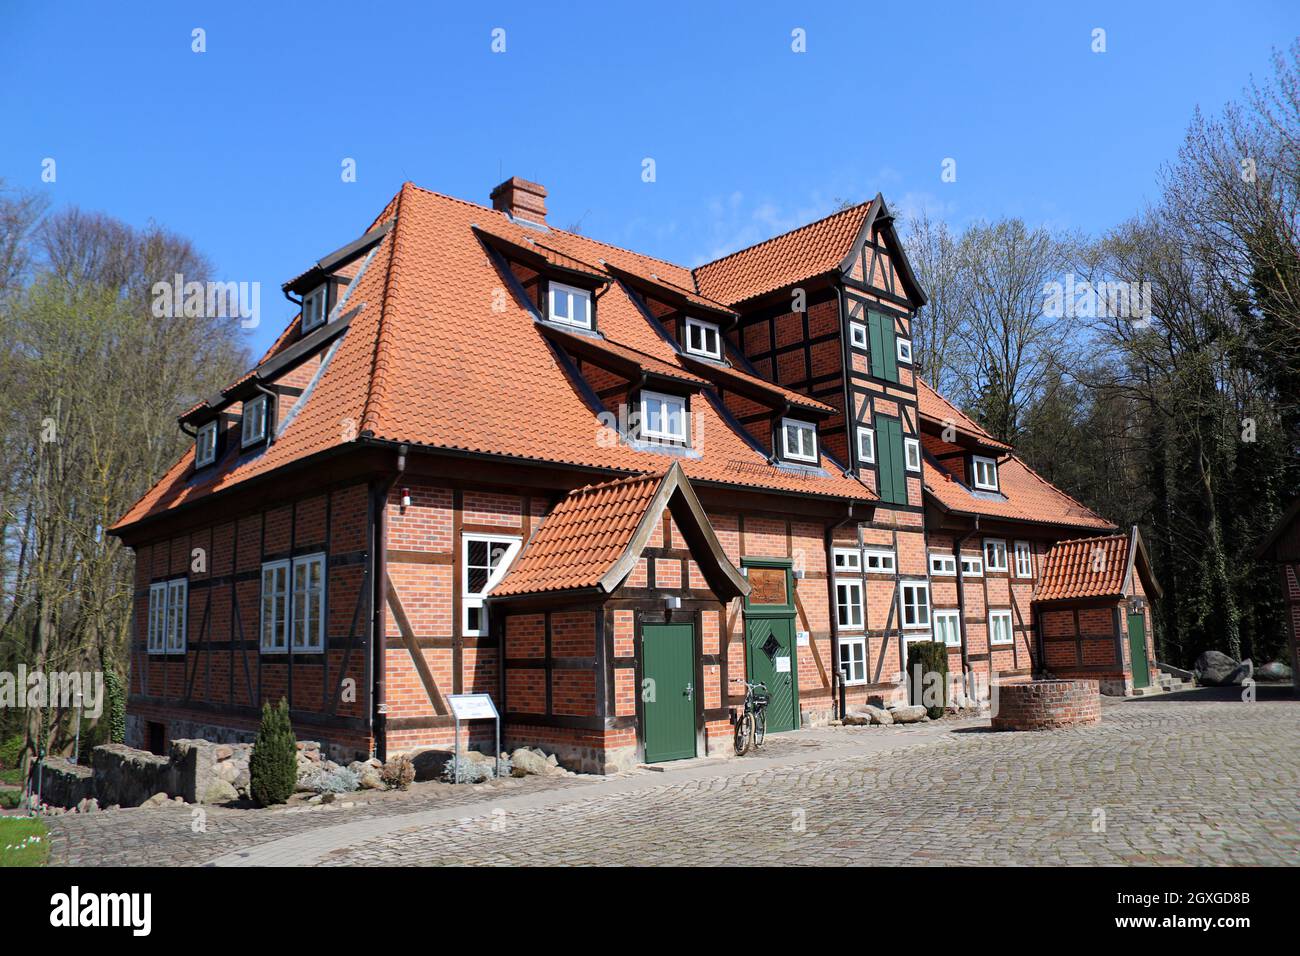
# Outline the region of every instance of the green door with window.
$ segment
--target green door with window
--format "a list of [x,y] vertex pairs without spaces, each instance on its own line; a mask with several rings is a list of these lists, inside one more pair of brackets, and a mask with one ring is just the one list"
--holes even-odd
[[[766,718],[766,731],[771,732],[789,731],[798,728],[798,673],[795,634],[795,613],[791,565],[789,561],[747,559],[743,562],[751,588],[745,607],[746,669],[748,681],[765,683],[769,696]],[[737,685],[731,691],[739,696],[744,690]]]
[[1128,633],[1130,646],[1133,682],[1135,688],[1143,688],[1149,686],[1150,682],[1149,667],[1145,629],[1145,620],[1142,612],[1128,613]]
[[652,763],[694,757],[696,753],[696,713],[694,679],[695,642],[694,629],[691,624],[645,624],[642,628],[642,689],[645,762]]

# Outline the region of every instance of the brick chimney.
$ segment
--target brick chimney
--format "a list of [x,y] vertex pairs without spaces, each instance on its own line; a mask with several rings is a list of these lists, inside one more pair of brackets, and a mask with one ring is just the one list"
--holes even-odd
[[543,186],[517,177],[512,177],[494,188],[490,195],[493,208],[508,213],[511,217],[525,220],[544,225],[546,221],[545,199],[547,192]]

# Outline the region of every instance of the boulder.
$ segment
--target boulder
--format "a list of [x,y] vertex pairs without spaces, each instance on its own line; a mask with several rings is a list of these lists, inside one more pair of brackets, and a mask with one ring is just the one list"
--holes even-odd
[[1251,672],[1251,662],[1238,662],[1220,652],[1211,650],[1201,653],[1195,664],[1195,672],[1199,683],[1208,686],[1222,686],[1239,685]]
[[1292,668],[1279,661],[1275,661],[1266,664],[1257,669],[1254,675],[1257,680],[1268,681],[1291,681],[1293,676]]
[[146,808],[154,808],[164,806],[170,802],[170,798],[167,793],[161,791],[153,794],[139,805]]
[[207,804],[220,804],[234,802],[240,800],[240,793],[232,782],[213,777],[206,784],[205,789],[198,794],[198,803]]
[[453,751],[442,749],[431,748],[407,753],[414,763],[416,772],[416,781],[424,781],[441,779],[446,765],[453,758]]
[[865,718],[866,722],[873,725],[889,725],[895,722],[890,712],[882,707],[869,703],[850,710],[844,719],[845,724],[850,723],[849,718]]
[[75,808],[75,812],[80,813],[91,813],[99,810],[99,806],[95,798],[91,797],[86,797],[77,804]]
[[890,709],[889,713],[895,723],[910,723],[919,722],[927,715],[925,706],[920,705],[899,705]]
[[872,724],[872,720],[871,715],[854,713],[849,713],[840,721],[833,721],[831,724],[847,726],[868,726]]
[[512,775],[518,777],[529,775],[542,775],[550,772],[553,766],[546,758],[540,757],[532,750],[525,748],[519,748],[511,754],[510,759],[512,766]]

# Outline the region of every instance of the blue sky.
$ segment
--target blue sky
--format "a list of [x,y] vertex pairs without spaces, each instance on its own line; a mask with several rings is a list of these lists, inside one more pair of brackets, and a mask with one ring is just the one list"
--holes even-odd
[[[1300,33],[1300,5],[1291,0],[1194,7],[1188,3],[869,4],[865,3],[244,3],[59,3],[4,0],[0,12],[0,174],[10,185],[44,190],[55,207],[76,203],[142,225],[151,219],[193,238],[225,280],[262,282],[263,321],[250,343],[264,348],[292,312],[278,284],[360,233],[404,180],[482,203],[495,183],[514,174],[547,186],[550,222],[690,266],[826,214],[841,199],[865,199],[881,190],[896,210],[927,209],[955,224],[1007,215],[1096,233],[1118,222],[1155,196],[1158,167],[1174,155],[1195,106],[1214,111],[1269,68],[1269,53]],[[40,182],[45,157],[57,160],[57,182]],[[940,181],[943,159],[956,159],[957,182]],[[207,52],[192,53],[191,30],[205,29]],[[1106,30],[1106,53],[1091,52],[1093,29]],[[806,30],[807,53],[793,53],[791,32]],[[356,160],[357,182],[341,181],[343,159]],[[491,52],[493,28],[505,29],[506,52]],[[655,159],[656,182],[642,182],[642,160]]]

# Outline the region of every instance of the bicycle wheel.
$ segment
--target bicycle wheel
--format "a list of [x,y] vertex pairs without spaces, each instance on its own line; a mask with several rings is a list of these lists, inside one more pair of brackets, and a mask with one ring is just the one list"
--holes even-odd
[[763,744],[765,736],[766,712],[766,707],[757,710],[754,716],[754,742],[756,748]]
[[737,756],[744,756],[749,750],[752,737],[753,717],[751,713],[746,712],[738,717],[735,727],[734,748]]

